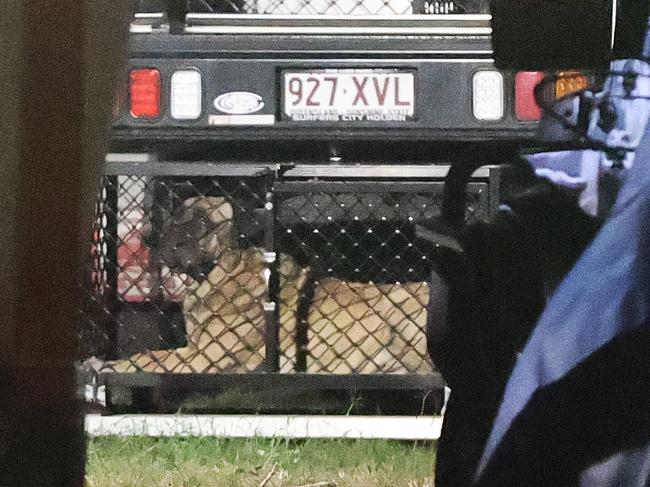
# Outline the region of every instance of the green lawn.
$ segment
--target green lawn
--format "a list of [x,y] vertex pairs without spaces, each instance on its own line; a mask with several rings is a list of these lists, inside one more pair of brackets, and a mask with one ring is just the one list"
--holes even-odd
[[155,438],[96,438],[88,441],[87,487],[214,487],[287,487],[313,485],[324,487],[433,487],[434,444],[373,440],[314,440],[292,441],[273,439]]

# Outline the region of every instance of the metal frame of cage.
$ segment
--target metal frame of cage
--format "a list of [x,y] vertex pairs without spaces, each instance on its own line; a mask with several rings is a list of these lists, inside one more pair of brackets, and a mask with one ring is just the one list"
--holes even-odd
[[[105,163],[104,177],[133,176],[153,178],[182,177],[221,178],[225,177],[258,178],[262,183],[265,201],[263,247],[267,256],[275,255],[280,230],[277,215],[277,209],[281,200],[290,196],[313,192],[331,193],[336,192],[379,194],[383,192],[424,193],[441,197],[448,166],[424,165],[391,166],[387,165],[374,166],[348,165],[324,166],[320,165],[224,164],[205,162],[149,162],[116,161]],[[190,393],[214,393],[235,386],[257,390],[283,388],[314,391],[335,390],[351,391],[374,390],[430,391],[443,389],[444,381],[435,368],[431,374],[409,373],[339,374],[298,372],[280,373],[278,274],[277,263],[272,258],[269,262],[270,272],[268,302],[264,307],[266,324],[265,343],[265,371],[237,373],[170,373],[151,372],[90,374],[85,381],[96,387],[106,385],[106,402],[110,409],[114,394],[123,394],[125,389],[131,397],[134,408],[140,411],[157,411],[160,400]],[[500,167],[492,166],[475,171],[469,188],[482,192],[484,196],[479,202],[485,217],[496,212],[499,197]],[[119,312],[120,301],[109,296],[101,305],[92,300],[86,310],[86,319],[103,330],[110,345],[115,346],[117,342],[117,333],[113,315]],[[116,282],[117,276],[104,267],[102,275],[86,282],[97,290],[97,282],[103,279]],[[99,204],[118,206],[117,193],[105,190]],[[117,232],[117,221],[111,218],[103,222],[103,232]],[[106,254],[116,253],[116,249],[109,246],[95,251]]]
[[253,16],[295,17],[300,16],[328,17],[399,16],[426,15],[450,15],[487,14],[487,3],[483,0],[332,0],[322,0],[191,0],[141,0],[139,3],[140,15],[144,16],[167,10],[172,17],[179,17],[187,13],[197,16],[204,16],[224,14],[232,16],[237,15],[248,17]]

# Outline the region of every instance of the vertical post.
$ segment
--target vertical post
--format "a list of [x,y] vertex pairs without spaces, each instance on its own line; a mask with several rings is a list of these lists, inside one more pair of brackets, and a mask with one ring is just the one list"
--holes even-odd
[[474,159],[460,160],[453,161],[445,180],[445,184],[443,192],[442,213],[442,219],[444,223],[452,228],[460,228],[464,224],[466,203],[466,194],[467,184],[475,170],[486,163],[474,155]]
[[494,217],[498,210],[501,200],[502,195],[501,188],[503,170],[502,166],[494,166],[489,168],[489,216]]
[[105,231],[105,239],[107,239],[107,289],[104,299],[103,307],[109,311],[106,322],[105,330],[107,338],[107,346],[105,352],[107,356],[114,359],[119,356],[119,326],[117,318],[119,310],[119,301],[117,298],[117,281],[118,277],[117,266],[117,250],[119,245],[118,228],[118,191],[119,189],[117,176],[106,176],[106,198],[104,203],[107,214],[107,225]]
[[121,56],[125,39],[128,2],[88,2],[76,0],[42,0],[38,2],[0,2],[0,93],[0,114],[2,128],[14,138],[2,141],[3,193],[0,216],[3,279],[1,323],[0,377],[0,485],[82,486],[84,475],[83,417],[76,399],[73,363],[77,353],[76,334],[80,302],[79,273],[83,253],[87,250],[94,204],[100,178],[99,165],[109,120],[116,69],[115,56]]
[[265,192],[265,239],[264,243],[269,269],[268,299],[265,305],[266,328],[265,343],[266,371],[271,372],[278,372],[280,359],[279,344],[280,318],[279,308],[280,304],[280,291],[279,260],[280,256],[277,241],[277,201],[273,188],[276,176],[275,172],[270,172],[266,177]]

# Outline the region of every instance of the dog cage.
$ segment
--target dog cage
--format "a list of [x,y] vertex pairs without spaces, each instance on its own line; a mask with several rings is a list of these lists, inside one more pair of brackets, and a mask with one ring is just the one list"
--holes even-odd
[[[127,162],[106,162],[84,287],[86,296],[81,329],[82,358],[94,386],[105,385],[108,408],[124,390],[137,410],[158,409],[160,401],[189,394],[209,394],[235,386],[256,390],[288,387],[299,390],[395,390],[426,391],[442,389],[443,380],[427,356],[425,335],[426,309],[431,291],[425,281],[432,257],[432,243],[411,230],[439,219],[446,166],[339,166],[224,164],[197,162]],[[467,187],[466,221],[484,220],[496,209],[499,190],[499,168],[489,167],[478,170]]]

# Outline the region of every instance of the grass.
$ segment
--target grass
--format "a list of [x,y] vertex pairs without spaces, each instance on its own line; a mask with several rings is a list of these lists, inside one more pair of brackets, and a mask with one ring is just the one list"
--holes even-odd
[[431,443],[413,443],[378,440],[310,440],[295,441],[276,439],[158,438],[121,438],[107,437],[88,440],[87,487],[287,487],[313,485],[321,487],[433,487],[434,447]]

